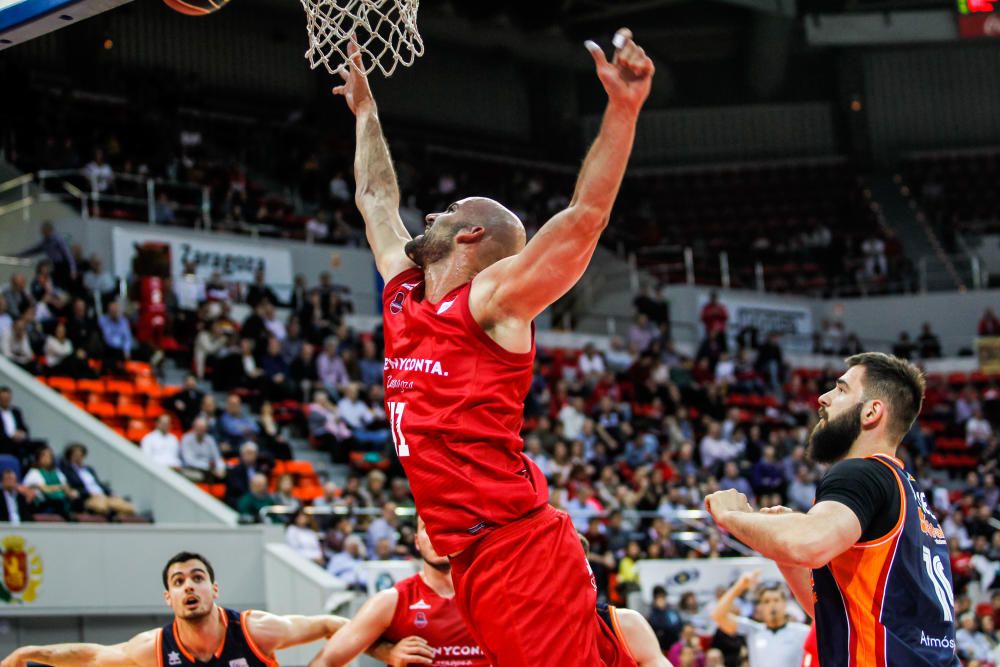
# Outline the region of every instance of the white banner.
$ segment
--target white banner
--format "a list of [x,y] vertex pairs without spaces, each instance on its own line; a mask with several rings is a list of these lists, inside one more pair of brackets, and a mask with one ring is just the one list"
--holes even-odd
[[[727,329],[730,336],[735,336],[746,327],[752,326],[757,328],[759,341],[763,342],[769,333],[776,332],[781,335],[783,348],[787,351],[807,352],[811,350],[813,329],[812,312],[807,306],[794,305],[777,300],[746,298],[734,298],[728,294],[719,294],[719,302],[726,308],[728,315]],[[708,295],[704,293],[698,297],[699,319],[701,310],[708,302]]]
[[365,561],[362,566],[365,571],[368,595],[370,596],[392,587],[400,581],[412,576],[418,572],[421,561],[415,559],[408,561]]
[[744,558],[725,558],[706,560],[674,559],[650,560],[639,560],[636,565],[639,576],[642,599],[647,604],[652,602],[654,586],[663,586],[666,590],[670,601],[675,605],[683,593],[693,590],[702,604],[715,600],[717,587],[729,588],[745,572],[761,570],[761,582],[784,582],[783,578],[774,561],[759,557],[748,557]]
[[270,247],[262,240],[251,242],[239,240],[206,240],[172,232],[160,227],[153,231],[137,230],[117,226],[112,230],[113,268],[116,275],[123,276],[131,274],[136,247],[148,243],[164,244],[169,246],[172,276],[181,276],[185,262],[190,261],[195,263],[197,274],[206,279],[218,271],[224,282],[251,283],[256,270],[264,270],[267,283],[272,286],[291,286],[293,279],[291,255],[287,249]]

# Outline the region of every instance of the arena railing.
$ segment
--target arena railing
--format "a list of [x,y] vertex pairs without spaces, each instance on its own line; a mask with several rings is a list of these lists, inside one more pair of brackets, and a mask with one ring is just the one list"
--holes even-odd
[[[697,551],[704,552],[704,539],[710,534],[717,535],[721,544],[744,556],[751,556],[757,553],[713,527],[710,515],[705,510],[689,510],[675,511],[672,517],[666,517],[654,511],[621,510],[622,517],[630,521],[638,521],[657,518],[666,520],[672,525],[671,539]],[[336,506],[314,507],[304,507],[305,514],[314,517],[325,517],[382,516],[383,508],[375,507],[352,508],[345,506]],[[285,523],[296,511],[295,507],[288,505],[274,505],[261,508],[258,517],[262,523],[278,521]],[[397,507],[395,511],[396,516],[405,519],[413,519],[416,515],[416,509],[412,507]],[[611,515],[606,512],[589,514],[590,518],[606,519]]]

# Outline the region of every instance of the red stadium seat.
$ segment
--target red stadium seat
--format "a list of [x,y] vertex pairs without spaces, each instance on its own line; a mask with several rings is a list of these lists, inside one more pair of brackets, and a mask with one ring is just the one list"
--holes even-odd
[[101,394],[106,391],[106,385],[103,379],[82,379],[77,382],[77,389],[82,392]]
[[75,392],[77,389],[77,382],[73,378],[65,377],[52,377],[48,379],[48,386],[57,391],[64,392]]

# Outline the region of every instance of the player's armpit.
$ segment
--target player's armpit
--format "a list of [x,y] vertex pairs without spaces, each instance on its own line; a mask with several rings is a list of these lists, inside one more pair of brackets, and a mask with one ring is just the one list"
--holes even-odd
[[641,614],[629,609],[616,609],[619,627],[623,635],[629,651],[639,667],[671,667],[671,663],[662,654],[655,634],[649,624]]

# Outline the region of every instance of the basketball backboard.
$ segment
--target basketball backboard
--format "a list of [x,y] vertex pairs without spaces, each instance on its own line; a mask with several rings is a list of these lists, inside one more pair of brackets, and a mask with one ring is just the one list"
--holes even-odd
[[127,3],[133,0],[0,0],[0,50],[5,49]]

